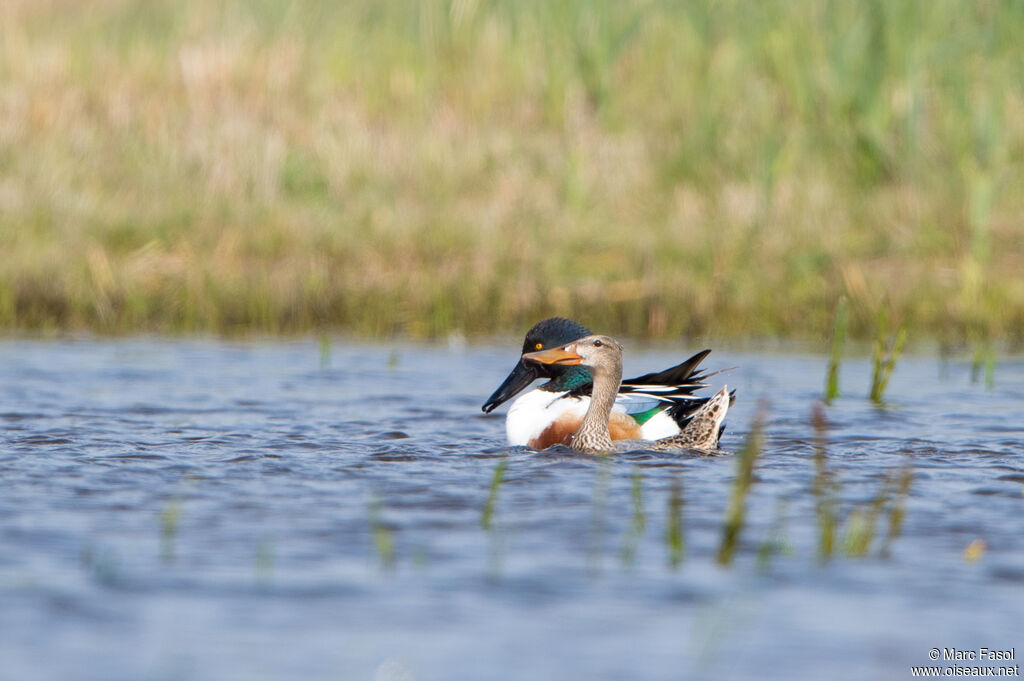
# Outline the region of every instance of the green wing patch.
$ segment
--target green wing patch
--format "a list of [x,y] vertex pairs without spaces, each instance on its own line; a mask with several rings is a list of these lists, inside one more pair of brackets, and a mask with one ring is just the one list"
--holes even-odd
[[629,414],[635,420],[638,425],[642,425],[664,409],[664,407],[659,405],[645,411]]

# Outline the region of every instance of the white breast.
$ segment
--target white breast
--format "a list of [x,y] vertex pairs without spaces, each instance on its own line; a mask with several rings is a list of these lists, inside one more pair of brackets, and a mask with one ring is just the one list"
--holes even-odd
[[506,418],[506,432],[509,445],[527,446],[529,442],[538,436],[554,421],[569,411],[577,411],[581,419],[589,404],[589,397],[564,399],[566,392],[551,392],[538,389],[533,389],[512,402]]

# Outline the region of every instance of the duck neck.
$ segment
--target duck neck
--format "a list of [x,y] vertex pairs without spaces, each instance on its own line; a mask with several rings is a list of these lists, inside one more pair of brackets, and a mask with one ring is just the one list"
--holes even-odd
[[573,448],[580,451],[609,451],[613,449],[609,427],[610,415],[621,383],[622,371],[621,362],[617,362],[613,366],[590,369],[593,376],[593,388],[590,404],[572,442]]

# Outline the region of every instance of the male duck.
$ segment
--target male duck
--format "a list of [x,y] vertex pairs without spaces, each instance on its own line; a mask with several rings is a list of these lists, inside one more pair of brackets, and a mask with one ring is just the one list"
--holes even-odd
[[[527,332],[523,345],[522,357],[508,376],[481,408],[488,413],[523,390],[537,378],[546,378],[547,382],[521,396],[512,403],[505,420],[508,444],[543,449],[555,444],[568,443],[579,427],[590,405],[594,385],[591,370],[584,364],[545,363],[525,358],[530,353],[563,347],[572,342],[590,335],[591,331],[575,321],[556,317],[542,320]],[[710,350],[703,350],[682,363],[665,370],[622,381],[615,393],[614,403],[609,415],[610,437],[615,440],[656,440],[680,434],[698,410],[712,398],[694,396],[693,392],[707,385],[703,381],[709,376],[697,369]]]
[[[614,451],[613,436],[610,425],[622,374],[622,344],[609,336],[591,335],[562,346],[523,354],[524,361],[540,363],[547,366],[582,366],[590,370],[593,376],[592,399],[570,443],[573,449],[581,452],[600,453]],[[685,448],[711,450],[717,447],[730,401],[729,388],[723,387],[719,392],[700,406],[678,434],[658,439],[650,445],[649,449],[670,450]]]

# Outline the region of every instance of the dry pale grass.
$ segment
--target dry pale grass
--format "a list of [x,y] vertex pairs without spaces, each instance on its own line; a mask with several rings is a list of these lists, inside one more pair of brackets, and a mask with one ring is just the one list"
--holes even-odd
[[8,328],[89,328],[102,331],[302,331],[316,328],[421,336],[520,330],[544,314],[576,316],[596,327],[639,335],[766,335],[816,337],[829,331],[834,303],[843,294],[853,300],[852,333],[867,336],[883,304],[915,332],[948,340],[1021,339],[1024,326],[1024,91],[1019,46],[1024,38],[1024,14],[1014,2],[835,3],[816,0],[759,3],[555,3],[458,0],[397,3],[133,1],[76,2],[8,0],[0,8],[0,320]]

